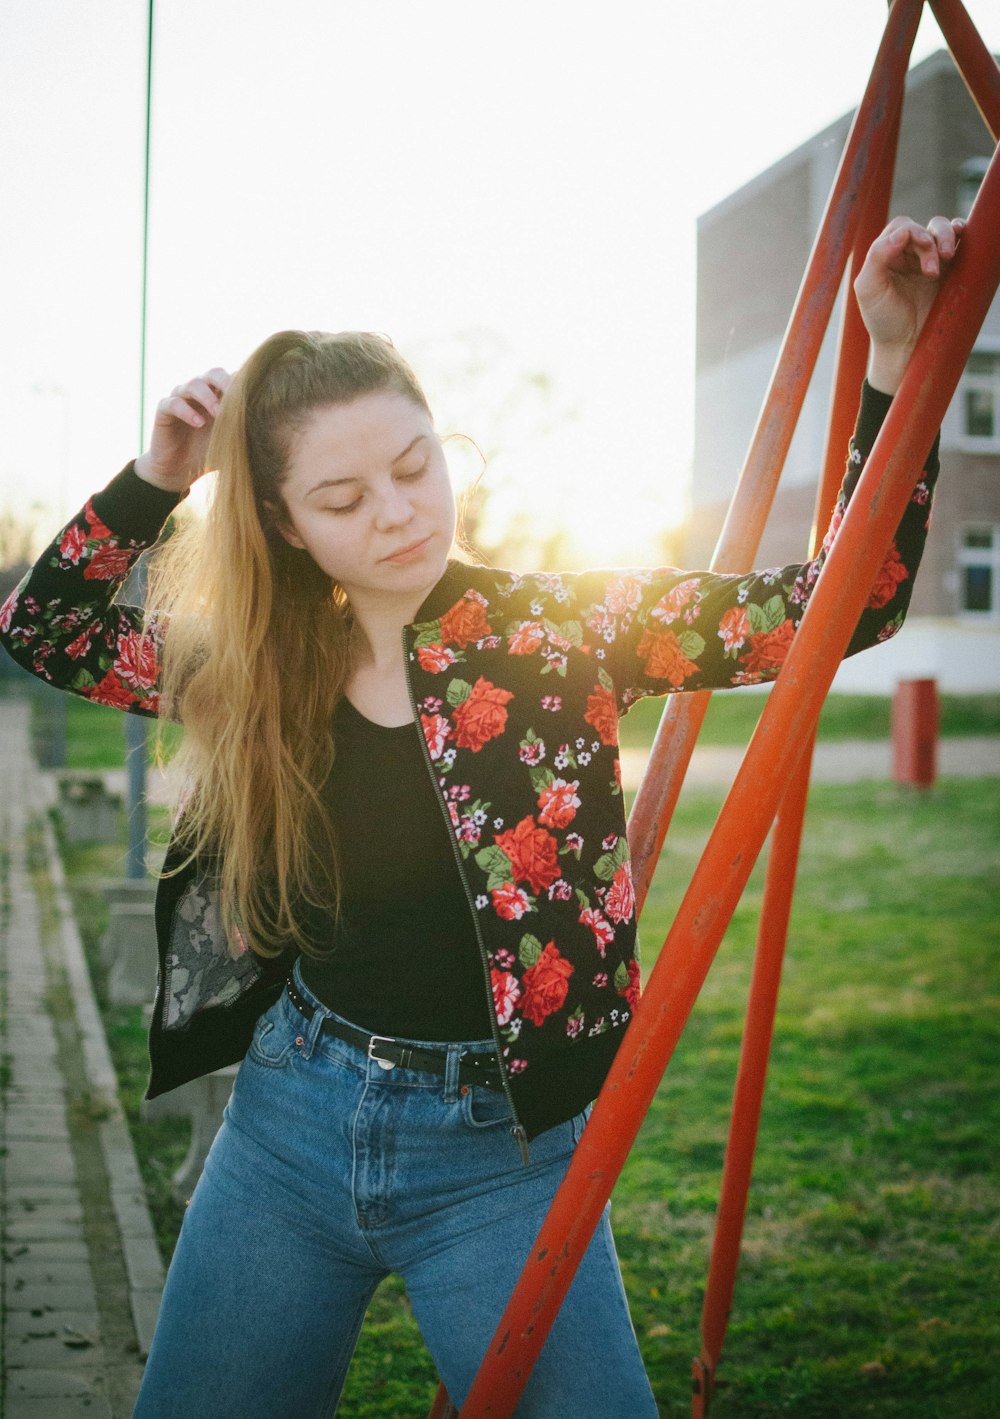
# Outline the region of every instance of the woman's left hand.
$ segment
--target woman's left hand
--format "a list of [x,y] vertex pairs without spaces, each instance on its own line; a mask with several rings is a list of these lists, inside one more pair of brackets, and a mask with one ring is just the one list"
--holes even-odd
[[876,388],[893,395],[898,388],[919,335],[938,290],[940,280],[954,256],[966,225],[964,220],[936,216],[924,227],[907,217],[894,217],[871,247],[853,287],[871,340],[868,380]]

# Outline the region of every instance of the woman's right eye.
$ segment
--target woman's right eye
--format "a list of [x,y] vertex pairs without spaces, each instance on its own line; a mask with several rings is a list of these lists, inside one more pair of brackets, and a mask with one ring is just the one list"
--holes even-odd
[[340,506],[330,506],[321,510],[337,514],[349,513],[359,507],[362,500],[360,497],[347,504]]

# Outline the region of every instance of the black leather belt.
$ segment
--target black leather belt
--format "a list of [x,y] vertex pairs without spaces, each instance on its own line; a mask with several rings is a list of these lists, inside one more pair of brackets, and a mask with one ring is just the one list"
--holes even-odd
[[[446,1071],[447,1050],[429,1050],[402,1044],[393,1038],[374,1035],[325,1015],[322,1025],[323,1031],[364,1051],[368,1058],[386,1068],[395,1066],[443,1075]],[[465,1053],[460,1058],[458,1076],[459,1083],[503,1090],[503,1084],[499,1066],[494,1055]],[[312,1019],[316,1008],[303,998],[290,976],[285,983],[290,1000],[307,1019]]]

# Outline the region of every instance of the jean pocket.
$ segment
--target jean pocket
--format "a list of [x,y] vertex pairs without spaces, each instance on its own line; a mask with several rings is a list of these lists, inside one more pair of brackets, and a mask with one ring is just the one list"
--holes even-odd
[[571,1120],[574,1145],[579,1143],[581,1137],[585,1126],[592,1112],[593,1103],[586,1105],[584,1109]]
[[269,1010],[257,1021],[248,1051],[248,1057],[257,1063],[270,1068],[285,1068],[290,1061],[294,1044],[294,1038],[288,1028],[280,1021],[276,1022]]
[[463,1095],[461,1100],[464,1121],[471,1127],[478,1129],[513,1124],[513,1113],[511,1105],[506,1095],[503,1091],[480,1086],[472,1086],[467,1094]]

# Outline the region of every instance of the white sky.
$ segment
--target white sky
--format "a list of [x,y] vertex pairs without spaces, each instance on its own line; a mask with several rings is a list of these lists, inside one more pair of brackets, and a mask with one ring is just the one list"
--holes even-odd
[[[576,0],[478,0],[157,0],[156,22],[147,415],[173,384],[217,362],[233,368],[271,331],[288,326],[383,329],[418,366],[444,431],[459,426],[498,453],[488,477],[542,517],[564,517],[593,558],[600,532],[607,562],[648,559],[647,532],[681,511],[691,443],[695,216],[858,102],[870,70],[886,14],[884,0],[697,0]],[[0,21],[0,428],[0,507],[32,514],[46,532],[137,451],[139,320],[146,3],[133,0],[5,0]],[[967,0],[988,46],[1000,50],[1000,7],[992,0]],[[504,412],[520,379],[539,372],[552,379],[551,409],[535,396]],[[943,45],[929,14],[914,49],[915,61]],[[463,376],[463,366],[485,360],[488,372]]]

